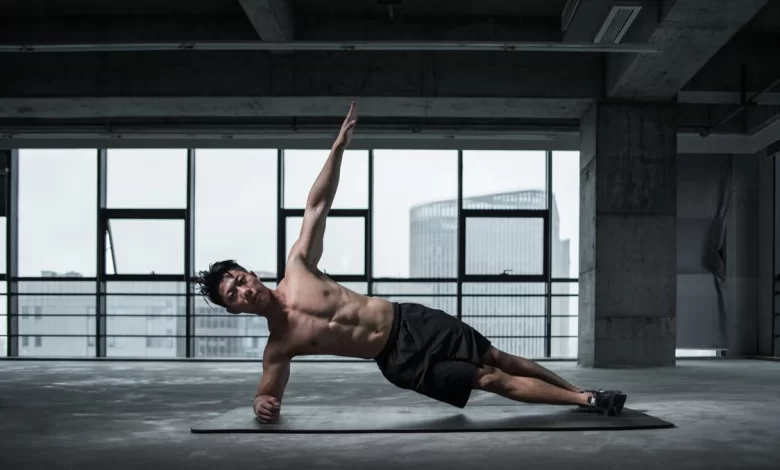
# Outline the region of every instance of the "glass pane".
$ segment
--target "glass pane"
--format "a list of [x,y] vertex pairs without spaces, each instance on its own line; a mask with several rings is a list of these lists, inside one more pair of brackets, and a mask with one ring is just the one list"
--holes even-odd
[[110,281],[106,283],[106,294],[132,294],[136,295],[185,294],[185,282],[145,281]]
[[[310,190],[328,158],[331,150],[284,150],[284,207],[301,209],[305,207]],[[331,208],[344,209],[362,209],[368,207],[368,152],[363,150],[346,150],[342,158],[338,190]]]
[[545,342],[544,338],[500,338],[491,340],[494,347],[504,352],[526,358],[533,359],[545,357]]
[[[82,356],[95,354],[94,343],[90,350],[80,337],[77,342],[66,338],[51,338],[46,335],[94,337],[96,330],[96,318],[95,314],[96,298],[91,295],[48,295],[24,294],[18,296],[19,310],[19,334],[29,336],[26,346],[22,347],[24,343],[20,337],[20,354],[40,356]],[[27,290],[36,290],[43,293],[45,288],[53,288],[50,292],[63,291],[62,287],[69,285],[73,291],[84,290],[79,287],[88,287],[90,283],[64,282],[66,283],[30,281],[22,283]],[[75,346],[75,350],[66,349]],[[41,286],[36,289],[35,284]]]
[[[126,357],[183,357],[186,353],[186,298],[182,296],[149,296],[107,295],[106,299],[107,317],[106,321],[107,335],[107,355],[111,357],[119,356]],[[151,288],[151,282],[142,282]]]
[[184,337],[123,337],[109,336],[106,338],[107,348],[107,356],[112,357],[185,357],[186,341]]
[[711,350],[707,349],[703,350],[697,349],[676,349],[675,352],[677,358],[694,357],[715,357],[719,354],[717,350]]
[[504,273],[511,275],[543,275],[544,245],[544,221],[540,218],[466,218],[466,274],[483,275],[498,275]]
[[7,299],[6,295],[7,291],[7,283],[3,282],[0,282],[0,357],[5,357],[7,354],[8,337],[7,322]]
[[376,282],[372,284],[372,294],[379,296],[390,295],[409,295],[413,296],[420,295],[424,296],[437,295],[454,295],[458,292],[456,283],[442,283],[434,282],[430,283],[408,282]]
[[194,339],[195,352],[195,356],[201,358],[223,358],[227,357],[256,358],[261,359],[267,342],[267,338],[255,336],[250,337],[237,338],[225,337],[199,337]]
[[546,300],[544,296],[536,297],[511,297],[491,296],[489,297],[463,297],[462,301],[463,317],[474,316],[508,316],[512,317],[527,316],[537,316],[544,317],[546,314]]
[[36,335],[32,336],[21,336],[18,338],[19,342],[19,356],[32,357],[42,356],[49,357],[96,357],[96,352],[95,341],[94,337],[81,337],[49,336]]
[[566,282],[555,282],[551,284],[551,293],[554,295],[578,295],[579,283],[577,282],[566,283]]
[[[327,221],[323,246],[323,252],[318,268],[323,272],[330,275],[347,274],[365,274],[365,220],[361,217],[329,217]],[[286,221],[286,256],[288,255],[292,246],[299,238],[303,217],[289,217]]]
[[73,294],[91,295],[96,294],[96,280],[79,280],[66,278],[48,277],[38,280],[19,281],[18,286],[18,292],[21,294],[60,294],[64,295]]
[[546,182],[546,151],[463,151],[463,207],[467,209],[547,209]]
[[578,357],[578,337],[571,337],[569,338],[551,338],[551,358],[570,359],[574,359]]
[[[206,270],[210,264],[220,260],[233,259],[246,268],[262,277],[276,278],[277,228],[277,149],[197,149],[196,154],[195,179],[195,270]],[[229,242],[225,241],[229,232]]]
[[578,315],[579,299],[577,296],[551,296],[551,311],[553,316],[574,316],[575,320]]
[[551,321],[551,335],[553,336],[568,337],[566,336],[577,337],[578,333],[579,324],[577,316],[556,316],[553,314]]
[[490,339],[501,337],[515,337],[513,338],[544,336],[546,327],[546,319],[543,317],[524,317],[520,316],[514,317],[495,317],[465,316],[465,314],[462,318],[464,322],[470,325],[478,331]]
[[551,274],[553,278],[579,278],[579,240],[580,170],[580,156],[578,151],[557,151],[552,153],[552,187],[551,228],[551,249],[552,253]]
[[0,217],[0,274],[6,274],[7,260],[6,252],[7,246],[7,217]]
[[457,216],[458,170],[457,151],[401,150],[374,150],[373,237],[373,277],[457,277],[457,242],[458,220]]
[[543,296],[546,292],[546,287],[545,283],[519,283],[497,282],[486,282],[482,283],[464,283],[462,287],[463,294],[492,295],[536,295]]
[[106,273],[111,274],[184,274],[184,220],[149,220],[127,219],[111,219],[110,224],[110,234],[106,234],[106,245],[108,249],[106,255]]
[[96,276],[97,165],[97,149],[62,150],[58,149],[34,150],[21,149],[19,153],[19,275],[31,277],[40,276],[45,272],[60,273],[74,272],[86,276]]
[[108,149],[107,154],[107,205],[111,208],[186,208],[187,149]]

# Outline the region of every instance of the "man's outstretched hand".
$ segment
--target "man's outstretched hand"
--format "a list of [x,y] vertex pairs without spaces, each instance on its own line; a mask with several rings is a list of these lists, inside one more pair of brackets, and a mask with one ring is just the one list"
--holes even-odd
[[273,424],[277,422],[279,417],[281,405],[280,401],[276,398],[268,395],[261,395],[256,397],[255,397],[253,405],[254,412],[261,423],[268,424]]
[[339,135],[337,139],[337,145],[345,147],[349,144],[352,136],[352,133],[357,121],[357,111],[356,107],[355,102],[351,102],[350,106],[349,111],[342,125]]

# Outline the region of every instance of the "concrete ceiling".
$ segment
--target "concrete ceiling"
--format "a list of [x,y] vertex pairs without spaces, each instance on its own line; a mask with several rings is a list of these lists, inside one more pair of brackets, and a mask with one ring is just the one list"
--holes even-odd
[[[658,46],[659,54],[540,52],[403,51],[270,53],[266,51],[180,51],[45,53],[0,53],[4,73],[0,74],[0,127],[21,124],[90,122],[105,125],[146,118],[171,122],[227,123],[239,120],[333,119],[341,114],[343,100],[360,98],[366,119],[411,119],[420,125],[442,119],[492,121],[517,119],[540,125],[575,126],[583,112],[593,101],[607,99],[680,100],[680,129],[704,129],[732,114],[741,105],[743,90],[748,97],[780,77],[780,64],[769,45],[780,39],[780,0],[638,0],[646,7],[623,41]],[[586,31],[585,40],[590,41],[615,0],[582,0],[570,31],[561,31],[561,15],[567,0],[402,0],[390,9],[385,0],[1,0],[0,5],[0,44],[232,41],[533,41],[566,42],[572,30]],[[712,132],[753,134],[774,120],[780,110],[780,90],[773,90]]]
[[[395,17],[446,16],[526,16],[533,17],[546,16],[559,18],[567,0],[482,0],[478,2],[465,0],[291,0],[291,7],[296,14],[375,16],[388,17],[390,3]],[[236,0],[32,0],[3,0],[0,4],[0,14],[16,16],[89,16],[199,14],[242,14],[242,9]]]
[[191,14],[195,15],[206,14],[242,14],[242,9],[236,0],[85,0],[2,0],[0,4],[0,16],[29,17],[57,16],[72,17],[126,15],[168,15]]
[[780,1],[770,1],[743,29],[744,32],[751,33],[780,33]]
[[383,16],[387,17],[389,11],[388,4],[393,4],[392,9],[395,17],[444,16],[496,16],[541,17],[545,16],[559,18],[563,10],[566,0],[484,0],[478,1],[468,0],[293,0],[295,12],[311,14],[357,14]]

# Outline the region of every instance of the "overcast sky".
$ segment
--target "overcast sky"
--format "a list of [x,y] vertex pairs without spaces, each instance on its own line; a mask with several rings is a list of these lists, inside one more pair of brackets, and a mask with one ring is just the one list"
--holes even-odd
[[[95,276],[96,150],[21,150],[20,155],[19,267],[21,276],[38,276],[44,269],[59,272],[75,271],[87,276]],[[196,182],[196,269],[203,269],[213,261],[232,257],[253,270],[276,272],[276,150],[244,150],[198,150]],[[409,209],[418,203],[457,198],[457,151],[374,150],[374,277],[404,277],[409,275]],[[114,208],[184,208],[186,203],[186,150],[109,150],[108,204]],[[178,221],[115,220],[111,223],[118,273],[180,273],[183,269],[183,224]],[[545,152],[469,151],[464,152],[464,197],[507,191],[545,188]],[[560,214],[560,238],[571,240],[570,277],[577,277],[579,221],[579,163],[577,151],[554,153],[553,187]],[[321,267],[331,273],[352,272],[363,263],[363,220],[330,219]],[[300,209],[329,151],[286,151],[285,206]],[[368,151],[346,151],[335,208],[366,208],[368,203]],[[297,235],[301,220],[288,220],[288,232]]]

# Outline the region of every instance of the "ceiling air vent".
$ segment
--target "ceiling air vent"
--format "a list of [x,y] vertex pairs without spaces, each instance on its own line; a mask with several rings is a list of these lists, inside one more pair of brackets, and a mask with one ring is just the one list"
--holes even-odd
[[614,5],[602,25],[593,42],[597,44],[615,44],[619,43],[630,27],[643,7],[636,5]]

